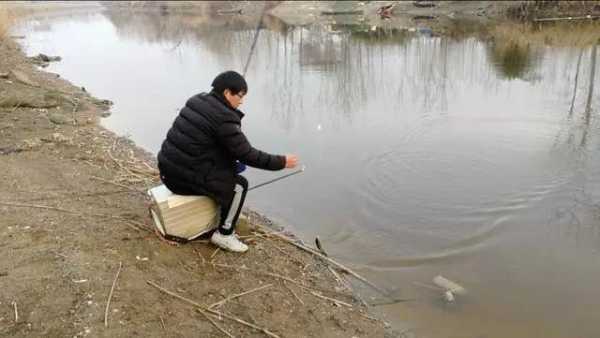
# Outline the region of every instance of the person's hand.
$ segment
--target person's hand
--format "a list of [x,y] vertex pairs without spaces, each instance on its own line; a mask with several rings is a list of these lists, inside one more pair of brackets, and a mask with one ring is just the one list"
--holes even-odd
[[298,162],[298,158],[296,155],[289,154],[285,156],[286,159],[285,168],[293,168],[297,166]]

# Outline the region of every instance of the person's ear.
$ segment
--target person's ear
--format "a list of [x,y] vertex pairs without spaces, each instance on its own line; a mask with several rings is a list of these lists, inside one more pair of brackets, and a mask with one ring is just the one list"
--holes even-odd
[[225,97],[232,96],[231,91],[229,89],[225,89],[223,93],[223,94]]

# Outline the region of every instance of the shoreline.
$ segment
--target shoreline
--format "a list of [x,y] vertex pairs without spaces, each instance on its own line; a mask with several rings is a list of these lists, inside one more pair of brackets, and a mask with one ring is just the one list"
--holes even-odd
[[[0,244],[9,253],[0,263],[0,275],[5,287],[0,296],[0,302],[14,306],[0,309],[0,333],[13,336],[47,335],[56,336],[125,336],[206,335],[265,336],[264,332],[232,320],[217,320],[217,325],[193,312],[192,308],[175,298],[162,294],[148,285],[149,281],[202,304],[210,304],[225,300],[227,304],[218,307],[223,313],[264,328],[278,336],[319,336],[323,334],[351,336],[395,336],[382,321],[369,316],[367,309],[348,286],[334,275],[324,262],[274,237],[260,233],[254,225],[242,220],[241,233],[251,245],[251,252],[239,255],[218,251],[204,239],[175,247],[156,237],[147,209],[145,191],[150,186],[159,184],[154,156],[124,137],[120,137],[99,125],[100,116],[110,108],[106,101],[95,99],[87,92],[54,74],[40,70],[25,56],[16,42],[11,39],[0,44],[0,73],[9,74],[0,80],[0,131],[4,141],[1,147],[2,171]],[[235,301],[227,301],[228,296],[258,286],[270,285],[265,291],[252,293]],[[106,301],[112,282],[117,281],[110,303],[108,328],[103,323]]]

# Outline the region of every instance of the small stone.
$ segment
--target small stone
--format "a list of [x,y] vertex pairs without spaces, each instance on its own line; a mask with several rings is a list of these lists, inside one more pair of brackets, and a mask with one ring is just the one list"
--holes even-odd
[[0,78],[5,79],[7,79],[9,77],[9,73],[2,73],[4,72],[0,73]]

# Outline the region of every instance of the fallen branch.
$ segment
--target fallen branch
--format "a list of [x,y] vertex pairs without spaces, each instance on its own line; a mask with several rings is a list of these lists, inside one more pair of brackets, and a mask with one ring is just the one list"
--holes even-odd
[[[382,294],[388,296],[388,291],[384,290],[379,287],[345,266],[330,258],[304,245],[299,243],[292,239],[280,234],[274,233],[272,235],[285,241],[326,261],[327,262],[332,264],[366,284],[376,290]],[[264,231],[262,232],[270,233],[270,231],[265,229],[262,225],[256,224]]]
[[269,330],[250,323],[238,318],[206,307],[194,301],[179,295],[175,293],[161,287],[153,282],[148,280],[147,283],[152,286],[164,293],[179,299],[198,308],[202,312],[206,312],[235,321],[241,324],[259,331],[262,332],[268,336],[275,338],[280,338],[279,336],[269,331]]
[[120,272],[122,268],[122,262],[119,262],[119,267],[116,274],[111,287],[107,301],[105,312],[104,321],[105,327],[108,327],[108,316],[110,304],[114,289],[116,285]]
[[272,286],[272,284],[268,284],[242,293],[232,295],[220,301],[214,303],[207,308],[211,309],[214,309],[215,307],[219,307],[231,300],[249,294]]

